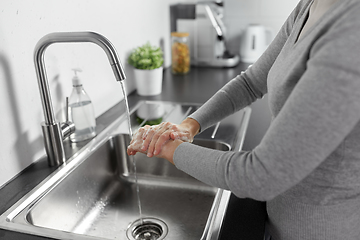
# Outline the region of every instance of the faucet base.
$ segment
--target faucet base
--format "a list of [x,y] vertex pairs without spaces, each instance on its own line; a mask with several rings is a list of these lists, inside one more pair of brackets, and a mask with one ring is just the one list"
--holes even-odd
[[59,122],[51,125],[44,123],[46,122],[41,122],[44,139],[44,142],[46,151],[48,158],[49,166],[58,166],[62,165],[66,161],[64,149],[62,138],[63,140],[62,130]]

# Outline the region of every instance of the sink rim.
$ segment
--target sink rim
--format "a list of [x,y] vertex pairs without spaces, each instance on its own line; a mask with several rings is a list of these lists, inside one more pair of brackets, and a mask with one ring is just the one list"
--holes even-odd
[[[71,233],[62,233],[58,230],[38,227],[25,222],[20,223],[13,221],[22,215],[27,215],[27,211],[43,197],[48,192],[63,180],[68,175],[74,170],[104,143],[115,135],[119,134],[116,130],[122,122],[126,120],[125,114],[123,114],[108,126],[92,140],[83,147],[78,153],[68,159],[67,164],[62,165],[17,202],[5,211],[0,217],[0,228],[25,233],[33,234],[41,236],[52,237],[65,239],[70,236],[76,236],[76,239],[99,239],[99,237],[95,238],[87,235],[82,235]],[[218,236],[226,210],[231,193],[226,190],[218,189],[206,226],[201,239],[213,239],[208,236]],[[238,130],[240,130],[243,138],[244,136],[250,116],[251,109],[246,109],[241,125]],[[129,114],[132,114],[143,104],[150,101],[140,101]],[[155,102],[168,103],[164,101],[151,101]],[[185,103],[184,104],[196,106],[198,104],[189,104]],[[209,141],[217,141],[215,138]],[[224,142],[225,144],[230,145],[230,144]],[[173,104],[173,102],[168,102]],[[239,147],[241,150],[241,145]]]

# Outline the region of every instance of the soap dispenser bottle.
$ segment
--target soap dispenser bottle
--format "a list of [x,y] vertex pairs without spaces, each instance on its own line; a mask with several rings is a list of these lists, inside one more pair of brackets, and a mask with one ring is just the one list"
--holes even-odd
[[72,80],[73,85],[73,89],[69,101],[69,105],[70,119],[75,125],[75,132],[69,136],[72,142],[77,142],[85,140],[92,138],[97,135],[95,130],[96,124],[93,106],[91,101],[88,95],[83,88],[82,83],[80,79],[77,75],[78,72],[81,72],[81,69],[71,69],[74,71],[75,75]]

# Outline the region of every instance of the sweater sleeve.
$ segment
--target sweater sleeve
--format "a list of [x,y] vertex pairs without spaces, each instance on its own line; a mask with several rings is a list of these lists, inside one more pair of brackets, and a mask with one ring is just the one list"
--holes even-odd
[[262,55],[253,65],[230,81],[195,112],[191,115],[189,117],[198,121],[201,127],[201,132],[222,119],[247,106],[256,100],[262,98],[267,92],[267,75],[269,71],[289,36],[296,20],[301,16],[303,8],[311,1],[308,0],[301,1],[288,18],[275,38],[264,53]]
[[253,151],[245,152],[223,152],[204,148],[186,143],[181,144],[176,150],[174,156],[174,161],[177,167],[204,182],[218,187],[230,190],[239,197],[248,197],[260,200],[269,200],[289,189],[302,180],[319,166],[340,144],[359,122],[360,118],[360,59],[359,55],[360,37],[360,18],[357,12],[341,20],[342,24],[337,23],[312,46],[311,55],[307,63],[307,68],[292,91],[281,110],[272,123],[261,142]]

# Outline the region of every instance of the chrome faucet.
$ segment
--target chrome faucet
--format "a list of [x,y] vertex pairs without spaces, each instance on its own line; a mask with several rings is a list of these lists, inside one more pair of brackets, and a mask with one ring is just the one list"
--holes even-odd
[[100,34],[92,32],[54,32],[46,35],[39,40],[34,51],[34,60],[36,72],[38,80],[39,88],[43,109],[45,121],[41,123],[43,132],[45,147],[48,158],[48,162],[50,166],[59,166],[66,161],[63,143],[63,140],[73,132],[74,132],[74,126],[72,123],[68,122],[60,124],[60,123],[56,121],[52,104],[51,95],[44,62],[44,54],[47,47],[54,43],[92,42],[100,46],[106,53],[113,70],[115,77],[117,81],[123,81],[126,77],[122,66],[117,54],[116,50],[110,41]]

